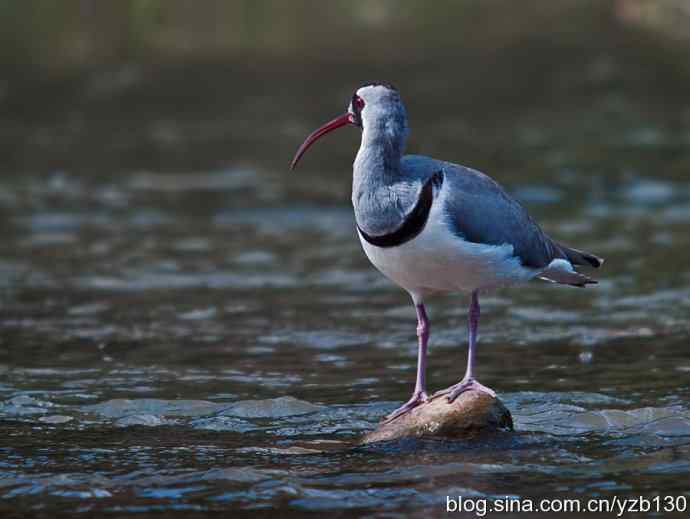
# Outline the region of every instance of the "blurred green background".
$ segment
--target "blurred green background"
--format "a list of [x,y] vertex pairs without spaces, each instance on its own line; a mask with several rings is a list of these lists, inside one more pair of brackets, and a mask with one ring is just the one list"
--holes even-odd
[[[106,1],[68,0],[7,0],[0,2],[0,148],[3,175],[54,169],[99,176],[137,168],[184,171],[249,162],[254,168],[283,169],[300,140],[315,125],[342,110],[356,85],[371,79],[389,80],[402,90],[413,125],[410,149],[493,170],[526,166],[536,175],[550,173],[532,159],[541,146],[561,148],[566,157],[551,157],[559,165],[597,169],[605,156],[608,169],[624,170],[649,160],[619,141],[622,131],[641,128],[631,139],[644,145],[664,134],[665,175],[682,176],[690,165],[686,156],[668,155],[668,147],[688,145],[690,72],[690,4],[683,0],[571,0],[514,2],[509,0],[418,1],[206,0],[201,2],[148,0]],[[316,148],[305,169],[329,170],[349,165],[357,137],[351,132]]]

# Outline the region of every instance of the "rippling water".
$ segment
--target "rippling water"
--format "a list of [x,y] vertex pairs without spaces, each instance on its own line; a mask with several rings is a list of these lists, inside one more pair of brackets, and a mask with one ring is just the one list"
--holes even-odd
[[[1,198],[4,211],[2,252],[3,296],[0,384],[0,508],[46,506],[75,511],[141,511],[279,507],[294,510],[352,509],[356,513],[444,507],[446,496],[535,496],[687,493],[690,445],[687,337],[690,283],[687,271],[667,272],[653,259],[686,255],[690,184],[636,177],[621,188],[591,195],[585,179],[566,186],[554,183],[519,188],[516,193],[545,215],[547,228],[607,257],[600,286],[582,291],[534,283],[529,290],[504,290],[485,297],[479,359],[481,379],[498,390],[515,417],[516,434],[466,442],[402,442],[389,446],[355,447],[358,438],[410,393],[414,371],[414,313],[405,296],[373,271],[360,252],[347,205],[318,205],[297,199],[288,205],[284,186],[272,174],[229,169],[205,174],[171,176],[134,173],[109,182],[89,181],[59,172],[46,177],[2,182]],[[460,296],[435,299],[429,308],[433,326],[430,377],[433,389],[448,386],[461,376],[464,365],[466,301]],[[571,190],[586,193],[564,213],[557,208]],[[279,203],[260,201],[265,180]],[[655,241],[653,254],[640,245]],[[238,196],[246,208],[231,208]]]
[[[294,174],[286,171],[291,154],[307,132],[345,106],[353,77],[373,72],[362,55],[343,65],[299,64],[297,74],[281,76],[281,92],[265,93],[280,72],[258,61],[255,78],[220,84],[234,89],[217,96],[234,105],[226,120],[207,122],[208,112],[175,116],[137,112],[138,104],[149,109],[146,81],[138,85],[143,99],[122,92],[123,120],[108,121],[95,94],[57,121],[0,122],[2,133],[21,143],[0,177],[0,511],[4,516],[85,512],[178,512],[277,509],[282,512],[331,512],[345,516],[444,516],[447,496],[578,497],[690,495],[690,356],[688,347],[690,300],[690,104],[676,93],[690,87],[690,76],[646,72],[647,55],[605,41],[598,48],[584,31],[567,44],[517,40],[500,52],[482,56],[482,68],[447,70],[461,90],[444,88],[443,55],[410,70],[397,64],[386,70],[403,90],[412,122],[411,150],[465,163],[493,174],[560,240],[606,257],[599,285],[582,290],[537,283],[484,295],[477,370],[483,383],[495,388],[514,416],[516,433],[461,442],[411,441],[359,448],[358,439],[412,392],[416,355],[414,311],[407,296],[370,267],[355,236],[348,187],[356,131],[322,140]],[[429,380],[432,390],[453,384],[463,375],[466,349],[466,298],[460,295],[434,298],[428,307],[432,328]],[[512,81],[537,55],[558,69],[516,99]],[[329,70],[321,83],[306,81],[301,72]]]

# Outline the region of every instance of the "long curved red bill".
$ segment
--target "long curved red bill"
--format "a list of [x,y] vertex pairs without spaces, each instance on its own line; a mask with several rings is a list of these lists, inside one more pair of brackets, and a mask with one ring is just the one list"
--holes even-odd
[[302,156],[314,142],[324,135],[340,127],[354,122],[351,114],[348,112],[328,122],[310,134],[299,148],[296,153],[291,163],[291,170],[295,168]]

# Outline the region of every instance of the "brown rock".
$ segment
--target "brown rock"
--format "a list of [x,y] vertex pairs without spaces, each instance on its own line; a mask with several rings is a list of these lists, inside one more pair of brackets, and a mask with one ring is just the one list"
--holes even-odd
[[511,414],[501,401],[480,391],[468,391],[463,393],[452,403],[448,403],[445,396],[436,397],[391,421],[380,423],[376,430],[369,433],[360,441],[364,444],[407,437],[429,437],[466,438],[485,433],[500,431],[513,431],[513,423]]

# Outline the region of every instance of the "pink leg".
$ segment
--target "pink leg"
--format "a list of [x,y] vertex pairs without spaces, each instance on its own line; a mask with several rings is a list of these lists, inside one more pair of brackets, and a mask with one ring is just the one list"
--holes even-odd
[[458,383],[446,389],[437,392],[433,396],[447,395],[447,401],[452,402],[462,393],[469,390],[477,390],[486,393],[492,397],[496,396],[495,392],[491,389],[479,383],[474,377],[474,368],[477,345],[477,332],[480,313],[480,306],[478,300],[478,292],[474,291],[471,297],[471,303],[469,311],[468,324],[469,345],[468,352],[468,359],[466,372],[462,380]]
[[427,359],[426,359],[429,334],[429,324],[423,303],[416,304],[416,309],[418,324],[417,328],[418,342],[418,355],[417,374],[415,388],[412,397],[402,406],[385,417],[384,421],[388,422],[408,412],[422,403],[428,401],[428,395],[425,388],[426,384],[425,376]]

